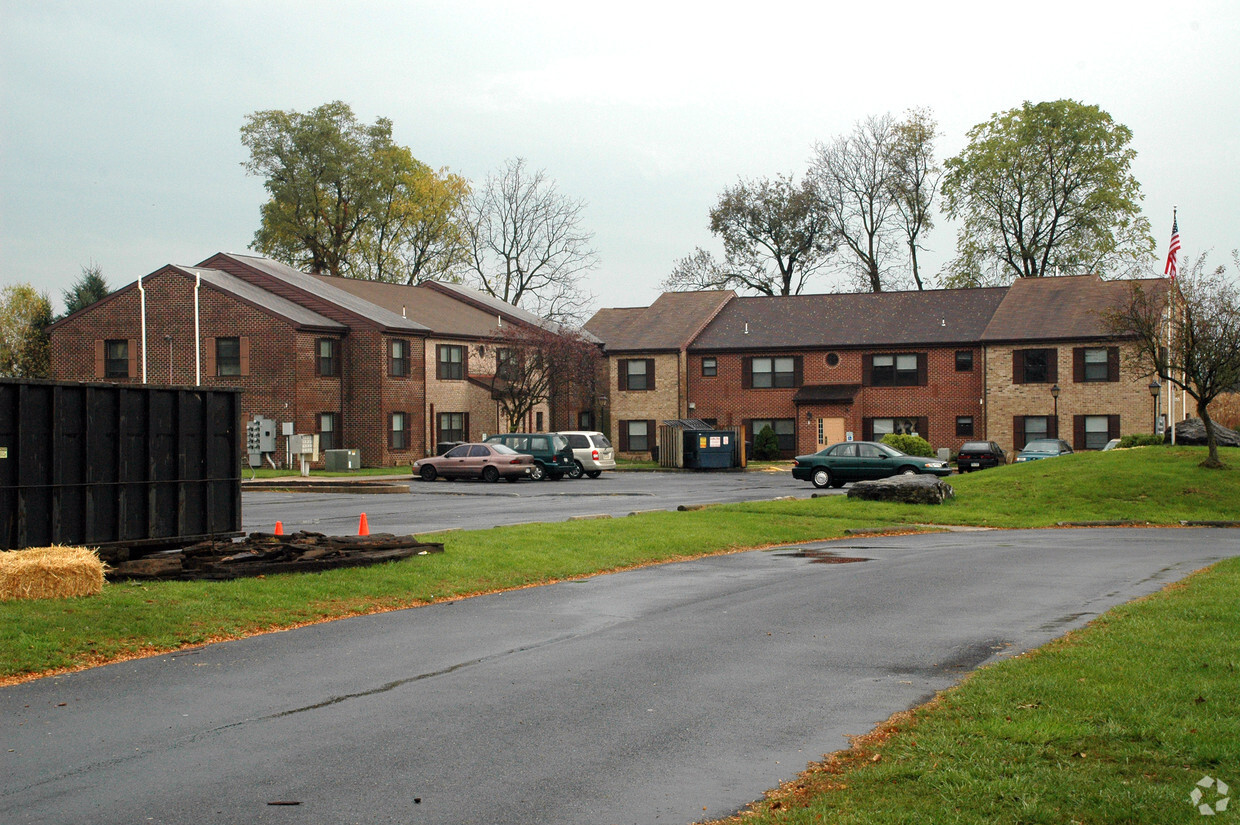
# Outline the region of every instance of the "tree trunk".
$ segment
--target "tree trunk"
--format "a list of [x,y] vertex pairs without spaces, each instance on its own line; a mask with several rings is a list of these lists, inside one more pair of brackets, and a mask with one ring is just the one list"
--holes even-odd
[[911,266],[912,264],[912,273],[918,290],[923,291],[924,287],[920,278],[916,250],[916,243],[915,239],[909,239]]
[[1208,453],[1207,459],[1200,466],[1207,468],[1218,469],[1224,466],[1219,458],[1217,441],[1214,428],[1214,424],[1208,413],[1207,405],[1198,399],[1197,406],[1198,414],[1202,421],[1206,432]]

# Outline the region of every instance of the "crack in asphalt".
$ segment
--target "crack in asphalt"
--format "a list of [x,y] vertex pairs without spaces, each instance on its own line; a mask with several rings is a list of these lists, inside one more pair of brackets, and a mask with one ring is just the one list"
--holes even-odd
[[[582,634],[572,633],[550,638],[459,663],[440,669],[393,681],[369,690],[342,695],[309,705],[260,716],[246,718],[186,735],[176,740],[163,740],[158,751],[177,750],[236,727],[276,720],[306,712],[325,708],[355,699],[386,693],[405,685],[453,673],[463,669],[576,638]],[[87,773],[98,769],[111,767],[151,756],[158,750],[148,748],[112,758],[89,763],[47,776],[23,786],[0,790],[0,798],[11,796],[51,783]]]

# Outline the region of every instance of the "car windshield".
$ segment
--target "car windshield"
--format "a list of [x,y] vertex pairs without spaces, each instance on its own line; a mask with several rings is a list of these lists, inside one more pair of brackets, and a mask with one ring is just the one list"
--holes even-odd
[[611,448],[612,445],[605,435],[599,434],[595,434],[591,436],[595,446],[599,448]]
[[905,453],[886,444],[879,442],[874,444],[881,452],[893,457],[906,455]]
[[497,454],[504,455],[519,455],[516,451],[503,444],[496,443],[491,445],[491,449]]
[[554,435],[551,439],[554,451],[559,452],[568,446],[567,441],[562,436]]
[[1051,440],[1037,440],[1026,443],[1024,450],[1026,452],[1053,453],[1059,452],[1059,446],[1057,441]]
[[960,452],[987,452],[990,448],[988,442],[978,442],[965,442],[960,449]]

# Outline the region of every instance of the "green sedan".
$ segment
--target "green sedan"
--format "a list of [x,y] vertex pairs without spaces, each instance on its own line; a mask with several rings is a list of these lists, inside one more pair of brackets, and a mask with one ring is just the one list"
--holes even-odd
[[947,463],[937,459],[909,455],[883,443],[862,441],[833,444],[814,454],[797,456],[794,461],[792,472],[794,478],[812,482],[817,488],[840,487],[848,482],[883,478],[903,474],[931,474],[939,477],[950,475],[952,471]]

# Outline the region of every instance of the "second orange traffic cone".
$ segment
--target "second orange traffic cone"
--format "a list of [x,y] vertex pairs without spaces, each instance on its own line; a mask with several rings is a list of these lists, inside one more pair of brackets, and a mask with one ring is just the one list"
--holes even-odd
[[283,535],[283,527],[281,521],[276,521],[274,529],[274,535]]
[[370,534],[367,517],[363,512],[360,516],[358,536],[367,536]]

